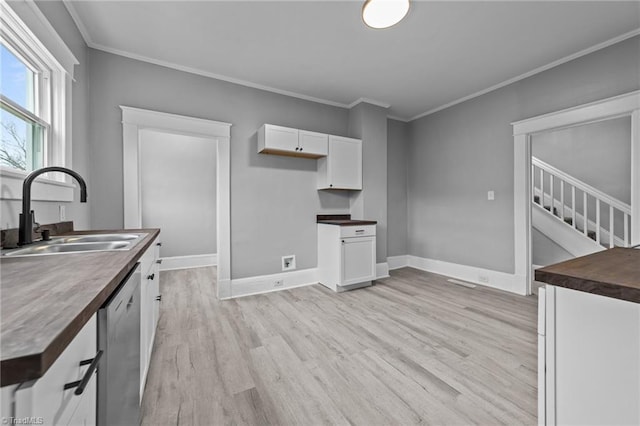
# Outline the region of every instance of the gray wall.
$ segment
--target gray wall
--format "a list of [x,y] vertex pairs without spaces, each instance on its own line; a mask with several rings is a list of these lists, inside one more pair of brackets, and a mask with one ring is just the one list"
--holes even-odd
[[91,217],[95,228],[119,228],[123,226],[122,133],[120,105],[124,105],[232,123],[231,134],[231,239],[232,279],[281,272],[281,256],[296,254],[298,269],[314,268],[317,262],[317,241],[315,215],[322,212],[349,213],[349,193],[316,190],[316,160],[258,154],[256,132],[262,124],[269,123],[346,136],[348,125],[348,110],[310,102],[195,75],[94,50],[89,48],[91,83],[90,87],[91,161],[92,192]]
[[408,254],[407,199],[407,147],[409,136],[407,123],[390,119],[387,122],[387,174],[388,178],[387,195],[387,219],[388,223],[387,256],[396,256]]
[[532,136],[532,155],[572,176],[621,201],[630,204],[631,184],[631,121],[629,116],[560,130],[540,133]]
[[162,228],[162,246],[160,252],[161,257],[185,256],[213,254],[217,253],[216,204],[216,168],[217,145],[215,140],[145,129],[140,134],[140,187],[142,228]]
[[564,249],[555,242],[535,228],[532,228],[532,261],[533,265],[541,266],[545,266],[557,263],[574,258],[571,254]]
[[349,136],[362,139],[363,176],[362,181],[363,189],[359,191],[353,191],[351,195],[351,213],[354,219],[377,220],[376,233],[376,241],[377,263],[387,262],[387,127],[386,108],[362,102],[350,109],[349,116]]
[[[409,254],[434,259],[510,273],[514,272],[513,197],[513,142],[511,122],[640,89],[640,37],[634,37],[484,95],[414,121],[409,125],[412,133],[408,154],[408,194]],[[487,190],[496,190],[496,201],[487,201]]]
[[[87,47],[78,30],[63,4],[59,2],[42,1],[36,3],[40,9],[78,60],[79,64],[75,66],[74,76],[75,80],[72,85],[72,127],[70,131],[72,138],[72,168],[83,176],[87,182],[89,200],[96,195],[92,190],[92,182],[89,173],[88,159],[89,155],[87,112],[88,106],[88,82]],[[89,204],[83,204],[76,201],[70,203],[52,202],[35,202],[31,204],[39,223],[51,223],[59,221],[59,213],[58,206],[62,204],[66,205],[66,216],[68,221],[73,219],[76,229],[90,229]],[[2,200],[0,203],[3,228],[12,228],[18,226],[18,216],[21,211],[21,200]],[[16,9],[28,6],[15,2],[12,6]],[[79,201],[79,189],[75,190],[74,199]]]

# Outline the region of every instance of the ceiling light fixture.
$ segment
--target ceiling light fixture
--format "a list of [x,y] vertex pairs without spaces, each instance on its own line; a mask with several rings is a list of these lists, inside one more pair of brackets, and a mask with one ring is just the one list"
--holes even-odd
[[409,0],[366,0],[362,9],[362,18],[366,25],[372,28],[377,29],[389,28],[402,20],[407,14],[409,10]]

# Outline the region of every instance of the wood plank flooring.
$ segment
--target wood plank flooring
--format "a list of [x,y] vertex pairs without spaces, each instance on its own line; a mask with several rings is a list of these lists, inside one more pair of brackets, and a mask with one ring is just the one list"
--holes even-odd
[[215,425],[236,424],[259,425],[317,425],[321,424],[398,425],[422,424],[453,425],[536,424],[537,403],[536,300],[478,286],[472,289],[446,282],[446,277],[406,268],[390,272],[391,276],[368,288],[337,294],[319,285],[224,301],[216,300],[213,268],[161,272],[162,308],[142,409],[142,425]]

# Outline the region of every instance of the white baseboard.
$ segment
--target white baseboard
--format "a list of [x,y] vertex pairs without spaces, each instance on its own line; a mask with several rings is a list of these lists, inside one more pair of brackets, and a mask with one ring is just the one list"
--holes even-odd
[[203,255],[181,256],[168,257],[164,257],[160,266],[161,271],[202,267],[211,266],[217,266],[217,254],[207,254]]
[[397,256],[391,256],[387,258],[388,268],[389,270],[393,270],[409,266],[409,255],[401,255]]
[[526,295],[526,286],[523,280],[513,274],[464,265],[457,264],[443,261],[424,258],[408,255],[408,266],[418,269],[466,281],[480,285],[499,289],[522,295]]
[[376,279],[388,278],[390,276],[389,273],[389,266],[387,262],[382,262],[384,263],[380,263],[376,264]]
[[[302,270],[258,276],[236,279],[232,279],[231,286],[231,298],[253,295],[316,284],[319,282],[317,268],[311,268]],[[276,286],[276,281],[282,281],[282,285]]]

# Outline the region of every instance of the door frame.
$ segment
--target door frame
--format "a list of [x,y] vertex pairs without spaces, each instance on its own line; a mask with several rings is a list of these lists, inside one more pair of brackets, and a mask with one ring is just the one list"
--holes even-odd
[[511,123],[513,127],[514,143],[514,237],[515,275],[518,292],[524,294],[531,294],[532,275],[531,260],[531,135],[541,132],[566,128],[627,116],[631,118],[631,239],[631,245],[640,244],[640,90],[531,118]]
[[125,106],[121,105],[123,132],[124,224],[125,228],[140,228],[142,224],[140,184],[140,146],[142,130],[153,130],[189,136],[193,136],[215,140],[217,147],[217,183],[216,200],[217,216],[217,292],[220,299],[231,297],[231,242],[230,203],[230,134],[231,124],[227,123]]

